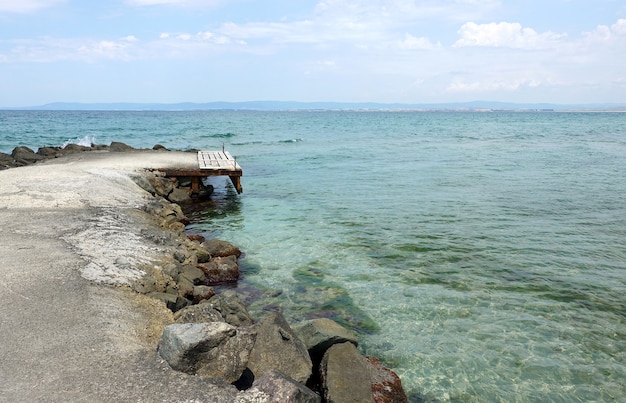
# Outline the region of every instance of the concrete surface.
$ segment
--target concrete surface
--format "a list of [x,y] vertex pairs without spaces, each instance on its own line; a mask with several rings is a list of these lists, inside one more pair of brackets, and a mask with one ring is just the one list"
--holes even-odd
[[[171,314],[161,303],[131,291],[123,285],[142,274],[141,264],[159,257],[163,251],[141,236],[141,229],[152,224],[138,211],[149,195],[132,182],[130,176],[142,168],[183,167],[195,164],[195,154],[176,152],[143,152],[111,153],[84,152],[30,166],[0,171],[0,402],[102,402],[121,401],[146,402],[176,401],[227,402],[240,400],[234,387],[173,371],[157,354],[156,345],[164,326],[172,321]],[[130,264],[119,265],[120,259]]]

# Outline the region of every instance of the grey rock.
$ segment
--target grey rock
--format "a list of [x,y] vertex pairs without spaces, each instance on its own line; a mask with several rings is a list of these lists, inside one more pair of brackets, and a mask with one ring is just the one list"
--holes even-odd
[[154,196],[156,194],[156,190],[145,175],[136,175],[132,177],[133,180],[136,184],[147,192]]
[[124,143],[120,142],[112,142],[109,147],[109,151],[114,152],[122,152],[136,150],[136,149]]
[[197,323],[220,322],[226,322],[220,313],[220,312],[213,308],[212,304],[207,301],[195,305],[191,305],[184,308],[174,314],[174,320],[178,323]]
[[19,146],[14,148],[11,155],[15,161],[15,165],[20,166],[28,165],[44,159],[44,157],[35,153],[32,149],[23,146]]
[[356,335],[347,329],[330,319],[324,318],[317,319],[301,322],[293,326],[295,332],[304,342],[308,350],[312,357],[317,357],[321,358],[327,349],[334,344],[350,342],[358,347],[358,339]]
[[229,338],[235,335],[236,328],[223,322],[213,322],[209,323],[196,323],[174,324],[166,326],[158,345],[158,351],[162,358],[166,360],[173,369],[190,374],[195,374],[201,364],[202,355],[224,343]]
[[179,188],[174,188],[171,193],[167,196],[168,200],[169,200],[174,203],[182,203],[191,200],[191,196],[190,195],[185,189],[178,187]]
[[219,378],[231,383],[237,381],[242,375],[248,363],[250,353],[255,343],[256,333],[254,329],[250,327],[238,327],[236,331],[235,335],[227,339],[223,344],[208,352],[202,359],[202,364],[196,373],[199,375],[212,378]]
[[369,367],[367,362],[352,343],[346,342],[347,343],[335,344],[327,350],[322,360],[320,367],[320,376],[325,400],[329,402],[374,402],[372,391]]
[[0,153],[0,168],[8,168],[14,166],[14,159],[11,155],[4,153]]
[[215,294],[213,287],[201,285],[198,286],[194,286],[192,291],[193,303],[197,304],[205,300],[212,298]]
[[184,243],[187,249],[196,254],[198,264],[199,263],[205,263],[211,261],[211,256],[208,251],[197,242],[190,240]]
[[170,193],[174,190],[174,185],[172,181],[168,178],[163,177],[159,176],[149,176],[148,180],[158,195],[164,197],[168,197]]
[[248,312],[243,300],[234,290],[226,290],[210,298],[207,302],[220,313],[226,322],[234,326],[248,326],[253,324],[253,320]]
[[71,143],[70,143],[60,150],[62,154],[68,154],[87,151],[91,151],[91,147],[84,146]]
[[304,385],[295,381],[281,372],[274,370],[270,370],[254,381],[251,391],[253,394],[256,390],[261,391],[270,396],[272,402],[310,403],[321,403],[321,397],[310,389]]
[[41,157],[50,158],[54,158],[60,155],[61,151],[60,147],[41,147],[37,150],[37,154],[43,156]]
[[298,382],[306,383],[312,373],[312,363],[305,345],[293,331],[281,313],[271,313],[254,326],[257,332],[257,340],[250,356],[248,367],[252,372],[255,378],[259,377],[271,370],[278,370]]
[[255,333],[251,328],[242,328],[238,329],[224,322],[212,322],[210,323],[197,323],[173,324],[166,327],[158,346],[159,353],[173,369],[190,374],[196,374],[207,377],[224,379],[228,382],[233,382],[239,379],[245,368],[249,353],[254,343]]
[[181,278],[189,279],[194,285],[203,283],[205,280],[205,273],[199,268],[192,265],[187,264],[182,266],[179,276],[179,282]]

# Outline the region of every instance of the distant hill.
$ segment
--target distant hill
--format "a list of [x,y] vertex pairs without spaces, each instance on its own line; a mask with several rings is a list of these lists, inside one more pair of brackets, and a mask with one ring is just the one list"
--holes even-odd
[[459,103],[410,104],[402,103],[372,103],[328,102],[263,101],[249,101],[247,102],[219,102],[197,103],[186,102],[180,103],[76,103],[56,102],[38,106],[11,108],[0,108],[14,110],[102,110],[111,111],[115,110],[134,111],[146,110],[171,111],[216,110],[257,110],[261,111],[296,110],[442,110],[465,111],[496,111],[501,110],[524,111],[580,111],[585,110],[608,111],[626,111],[626,104],[594,104],[582,105],[578,104],[568,105],[541,103],[510,103],[490,101],[478,101]]

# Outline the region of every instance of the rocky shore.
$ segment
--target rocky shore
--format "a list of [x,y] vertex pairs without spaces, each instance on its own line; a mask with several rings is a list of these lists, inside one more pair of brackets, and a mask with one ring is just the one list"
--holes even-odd
[[[120,142],[110,145],[43,147],[36,152],[25,147],[16,147],[11,154],[0,154],[0,169],[38,165],[54,169],[59,163],[84,165],[83,171],[102,180],[95,188],[104,191],[107,186],[135,187],[134,197],[115,196],[120,200],[109,205],[100,198],[96,203],[79,191],[76,199],[71,196],[72,184],[66,182],[65,198],[50,196],[44,206],[53,203],[65,208],[83,204],[89,211],[83,218],[87,223],[61,231],[61,238],[83,259],[79,274],[90,283],[141,301],[143,328],[133,334],[138,350],[167,367],[168,374],[179,374],[184,383],[193,381],[193,401],[274,402],[404,402],[408,400],[397,375],[373,357],[363,357],[358,349],[358,335],[329,319],[321,318],[289,324],[278,309],[261,318],[252,318],[235,287],[216,293],[216,285],[236,284],[240,276],[238,260],[242,251],[227,242],[184,233],[189,222],[183,211],[191,193],[186,182],[163,177],[151,164],[188,163],[189,157],[180,152],[169,151],[158,145],[151,150],[137,150]],[[19,190],[4,200],[0,194],[0,209],[20,209],[20,197],[27,196],[31,205],[46,197],[46,186],[39,183],[38,194],[21,195]],[[163,390],[148,391],[137,401],[157,401],[169,398]],[[31,296],[17,291],[9,282],[3,287],[29,300]],[[125,159],[112,166],[96,162],[115,158]],[[16,397],[0,384],[0,397]],[[189,396],[182,393],[173,400],[190,401]],[[145,161],[126,166],[128,159]],[[129,329],[117,328],[118,333],[128,333]],[[212,189],[206,188],[203,193],[208,196]],[[70,339],[65,347],[72,348]]]

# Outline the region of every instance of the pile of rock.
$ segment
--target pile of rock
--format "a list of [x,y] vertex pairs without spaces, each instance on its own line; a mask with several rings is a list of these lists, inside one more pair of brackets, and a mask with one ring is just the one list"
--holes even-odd
[[155,269],[133,288],[162,301],[174,312],[174,322],[165,328],[158,346],[159,353],[175,370],[209,378],[218,378],[234,385],[246,395],[257,396],[262,392],[272,398],[268,401],[327,402],[402,402],[407,400],[397,375],[381,365],[377,359],[363,357],[358,350],[358,339],[355,335],[332,320],[323,318],[290,325],[280,312],[271,313],[256,323],[248,312],[242,298],[231,288],[216,295],[212,285],[237,282],[239,275],[238,259],[242,251],[228,242],[214,239],[207,240],[197,235],[184,236],[183,231],[186,218],[178,205],[157,196],[146,208],[160,226],[179,235],[181,240],[172,252],[172,263],[165,264],[161,270]]
[[[233,323],[221,316],[217,306],[210,300],[198,305],[194,312],[177,315],[177,322],[193,319],[193,322],[175,323],[166,327],[157,350],[173,369],[187,373],[210,378],[219,378],[231,383],[248,394],[257,395],[260,391],[271,397],[271,401],[317,402],[407,402],[398,376],[382,366],[377,359],[363,357],[357,349],[358,341],[356,336],[330,319],[317,319],[297,324],[292,328],[280,313],[272,313],[253,324],[237,321]],[[237,293],[231,291],[224,299],[238,299]],[[247,317],[246,312],[234,317]]]

